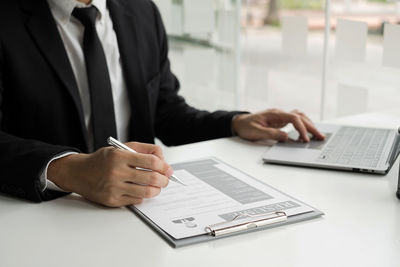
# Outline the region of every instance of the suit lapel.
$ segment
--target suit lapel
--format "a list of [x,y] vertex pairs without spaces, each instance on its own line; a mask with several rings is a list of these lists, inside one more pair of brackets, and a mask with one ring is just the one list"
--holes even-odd
[[150,115],[149,100],[143,73],[142,63],[139,53],[137,28],[135,22],[135,18],[134,14],[129,14],[128,11],[133,12],[123,5],[122,1],[114,0],[108,0],[107,4],[116,34],[120,53],[122,60],[122,65],[130,99],[131,107],[131,115],[130,136],[131,140],[146,142],[154,142],[153,122]]
[[[23,0],[22,5],[32,13],[26,23],[27,28],[38,47],[48,62],[69,92],[72,98],[79,115],[81,130],[87,146],[88,144],[88,140],[81,102],[79,92],[71,66],[64,46],[56,25],[46,1],[44,0],[35,1],[29,0]],[[28,3],[26,2],[33,2],[36,4]]]

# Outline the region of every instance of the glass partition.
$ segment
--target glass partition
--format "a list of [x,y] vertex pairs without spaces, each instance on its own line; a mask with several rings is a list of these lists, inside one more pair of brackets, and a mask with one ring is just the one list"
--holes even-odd
[[397,107],[400,96],[400,30],[399,19],[400,7],[398,1],[373,0],[209,0],[157,0],[170,38],[170,56],[173,70],[182,83],[182,93],[190,103],[198,107],[212,110],[221,108],[228,109],[238,108],[253,111],[274,107],[289,111],[296,108],[308,113],[314,120],[333,118],[367,112],[385,110]]
[[212,110],[219,109],[234,109],[238,104],[239,72],[240,53],[239,46],[240,24],[239,17],[240,1],[236,0],[160,0],[156,1],[162,15],[169,37],[171,63],[173,72],[177,75],[181,83],[181,94],[186,97],[187,101],[199,108]]
[[336,1],[332,0],[330,11],[332,31],[328,54],[328,68],[325,112],[327,117],[344,116],[367,112],[382,111],[398,107],[400,96],[400,37],[399,14],[399,3],[395,1],[375,0],[348,0]]

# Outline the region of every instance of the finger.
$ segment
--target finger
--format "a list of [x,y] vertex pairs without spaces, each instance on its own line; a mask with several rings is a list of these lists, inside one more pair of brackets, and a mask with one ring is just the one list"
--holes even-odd
[[310,132],[316,139],[323,140],[325,139],[325,135],[320,132],[314,125],[313,123],[307,120],[303,120],[303,122],[305,125],[309,133]]
[[307,129],[303,122],[299,116],[294,116],[292,122],[292,123],[296,129],[299,133],[300,134],[300,138],[304,141],[309,142],[310,140],[307,134]]
[[126,152],[125,155],[127,158],[128,165],[132,168],[136,168],[137,167],[146,169],[158,172],[164,175],[166,175],[170,176],[173,172],[171,167],[163,160],[152,154],[132,153]]
[[274,128],[279,129],[280,129],[286,126],[288,124],[286,123],[272,123],[267,126]]
[[157,172],[153,172],[141,170],[134,169],[128,167],[126,171],[127,171],[127,178],[124,179],[124,182],[126,182],[144,185],[148,185],[156,187],[164,188],[168,186],[169,180],[168,175],[168,177]]
[[292,111],[292,113],[294,113],[301,117],[302,120],[305,121],[310,122],[308,123],[313,124],[312,120],[304,113],[300,111],[296,110]]
[[284,121],[292,123],[295,128],[299,133],[300,134],[300,138],[305,141],[308,142],[310,141],[309,137],[307,135],[307,129],[302,120],[300,116],[296,114],[292,113],[289,113],[283,112],[279,114],[280,118]]
[[288,137],[287,133],[284,132],[279,130],[279,129],[264,127],[263,126],[255,125],[256,129],[259,133],[260,138],[256,138],[259,139],[269,139],[279,141],[285,141],[289,138]]
[[122,187],[123,194],[126,195],[137,198],[152,198],[160,194],[162,188],[151,186],[134,184],[130,183],[125,183]]
[[146,154],[152,154],[156,156],[161,159],[164,159],[163,153],[161,147],[157,145],[144,143],[134,142],[130,142],[125,144],[127,145],[127,146],[135,150],[136,152]]
[[143,200],[142,198],[133,197],[129,195],[122,195],[119,200],[121,206],[134,205],[142,204]]
[[325,135],[323,134],[316,128],[311,119],[302,112],[295,110],[293,112],[300,116],[303,122],[307,129],[313,136],[314,137],[318,139],[323,140],[325,139]]

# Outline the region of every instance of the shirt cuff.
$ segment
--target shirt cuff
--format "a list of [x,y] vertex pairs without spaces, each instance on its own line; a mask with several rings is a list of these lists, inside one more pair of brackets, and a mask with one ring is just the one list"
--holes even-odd
[[45,168],[40,177],[40,181],[42,189],[42,192],[46,190],[46,189],[55,190],[53,191],[67,192],[60,188],[54,183],[51,181],[47,179],[47,173],[49,165],[55,160],[74,154],[79,154],[75,152],[65,152],[60,154],[59,154],[52,158],[47,164]]

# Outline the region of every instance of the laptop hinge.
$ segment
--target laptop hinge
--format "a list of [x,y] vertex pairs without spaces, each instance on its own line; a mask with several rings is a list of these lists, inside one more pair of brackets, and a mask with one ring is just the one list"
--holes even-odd
[[399,146],[400,142],[400,135],[398,134],[397,133],[396,140],[392,146],[391,150],[389,154],[389,158],[388,158],[386,163],[391,165],[397,158],[398,154],[399,156],[400,148]]

